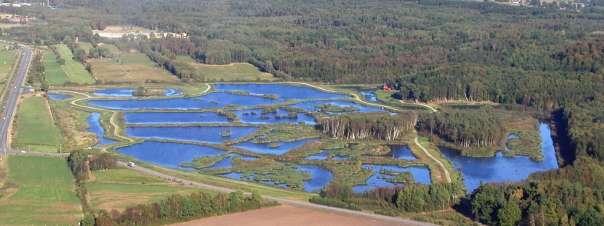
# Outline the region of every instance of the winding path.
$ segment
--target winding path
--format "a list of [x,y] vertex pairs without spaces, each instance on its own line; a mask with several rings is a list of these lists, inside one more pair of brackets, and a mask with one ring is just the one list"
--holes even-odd
[[450,183],[452,182],[449,171],[446,168],[443,163],[431,154],[427,149],[422,146],[418,140],[418,139],[417,135],[414,140],[415,144],[419,146],[422,151],[430,158],[438,164],[442,169],[445,175],[447,182]]

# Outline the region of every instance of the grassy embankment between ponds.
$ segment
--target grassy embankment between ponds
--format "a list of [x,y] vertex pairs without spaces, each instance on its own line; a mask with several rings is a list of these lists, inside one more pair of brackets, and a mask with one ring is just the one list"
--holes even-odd
[[[82,209],[78,198],[75,191],[74,179],[66,163],[65,159],[52,157],[22,156],[9,156],[8,159],[2,160],[6,165],[0,170],[5,170],[5,178],[4,188],[0,189],[0,224],[5,225],[76,225],[82,216]],[[0,182],[2,179],[2,173],[0,173]]]
[[54,118],[51,113],[46,99],[39,96],[32,96],[28,97],[25,97],[19,105],[14,123],[14,127],[12,137],[12,146],[19,150],[45,152],[54,152],[61,151],[62,137],[61,132],[55,123]]

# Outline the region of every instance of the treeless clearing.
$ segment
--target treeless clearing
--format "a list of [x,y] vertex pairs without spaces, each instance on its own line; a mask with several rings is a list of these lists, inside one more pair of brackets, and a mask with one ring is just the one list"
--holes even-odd
[[239,225],[256,226],[305,226],[309,225],[318,226],[384,226],[401,225],[400,223],[371,219],[359,216],[339,214],[311,209],[297,207],[285,205],[273,207],[220,216],[205,218],[177,224],[173,225],[184,226],[202,225],[223,226]]
[[121,64],[108,59],[104,60],[91,60],[87,62],[91,65],[92,72],[95,78],[102,83],[129,83],[138,82],[142,83],[149,82],[164,82],[177,83],[178,79],[174,76],[170,74],[158,67],[154,67],[142,64]]

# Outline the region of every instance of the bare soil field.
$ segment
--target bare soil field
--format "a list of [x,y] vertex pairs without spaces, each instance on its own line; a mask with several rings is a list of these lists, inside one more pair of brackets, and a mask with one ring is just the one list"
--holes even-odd
[[173,226],[186,226],[201,225],[224,226],[241,225],[252,226],[306,226],[310,225],[315,226],[384,226],[401,225],[400,223],[371,219],[359,216],[348,215],[297,207],[286,205],[282,205],[274,207],[266,208],[221,216],[205,218],[177,224]]

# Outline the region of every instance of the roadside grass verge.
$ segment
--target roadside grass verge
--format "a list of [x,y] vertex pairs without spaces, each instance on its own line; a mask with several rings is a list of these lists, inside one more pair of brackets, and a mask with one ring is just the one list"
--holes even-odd
[[36,96],[31,96],[24,99],[19,106],[16,117],[13,134],[13,141],[12,146],[18,149],[29,151],[50,152],[55,152],[59,150],[62,140],[60,130],[55,124],[47,102],[45,98]]
[[60,56],[66,62],[61,67],[67,76],[70,82],[78,84],[92,84],[95,82],[90,74],[81,63],[78,62],[73,59],[73,55],[70,49],[66,45],[62,44],[55,45],[57,51]]
[[144,204],[160,200],[174,194],[185,194],[200,190],[181,186],[175,183],[171,183],[154,177],[145,175],[135,171],[124,168],[117,169],[113,169],[93,171],[93,178],[85,183],[87,189],[91,207],[95,209],[103,209],[109,211],[114,210],[122,210],[130,206],[140,204]]
[[15,185],[15,192],[0,199],[0,224],[5,225],[76,225],[82,216],[82,211],[79,200],[74,191],[74,179],[67,166],[66,160],[62,158],[31,156],[10,156],[8,159],[8,181]]
[[[18,59],[18,55],[16,51],[12,50],[6,50],[2,49],[1,51],[0,49],[0,96],[2,95],[9,80],[16,60]],[[0,47],[4,47],[1,44]]]

